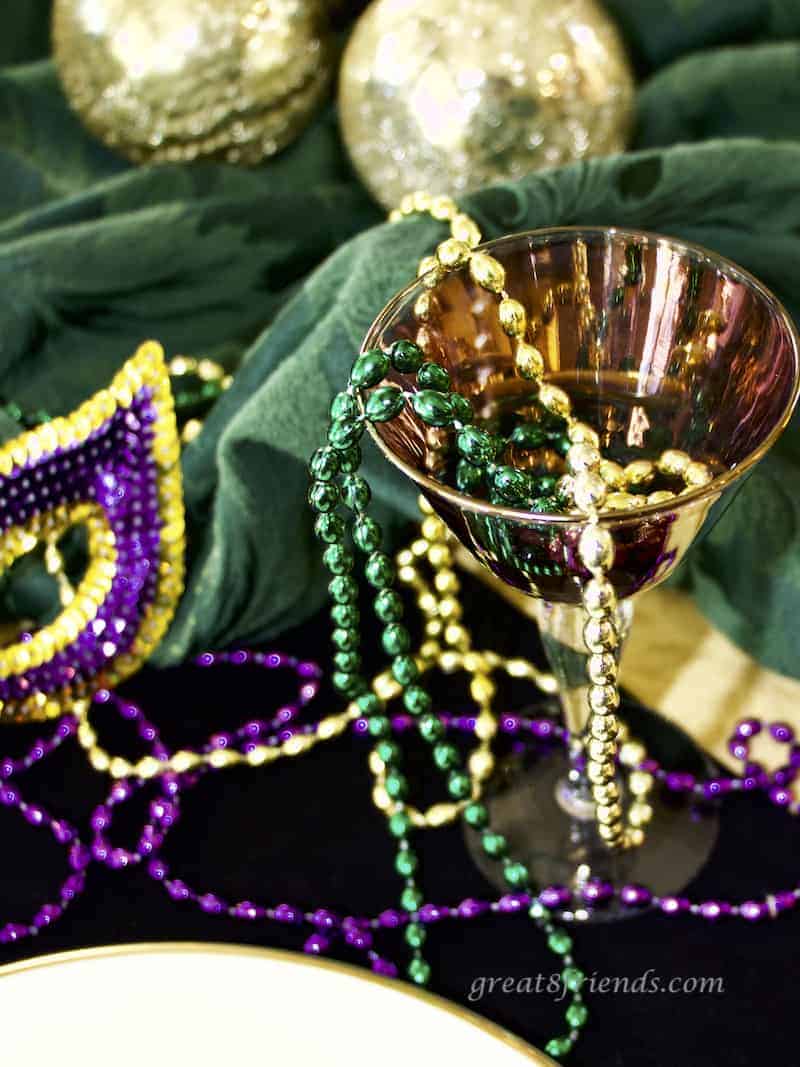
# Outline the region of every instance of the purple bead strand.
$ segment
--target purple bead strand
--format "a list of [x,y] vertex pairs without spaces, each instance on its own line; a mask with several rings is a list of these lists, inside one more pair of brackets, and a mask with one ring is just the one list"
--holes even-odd
[[77,724],[73,718],[67,717],[59,722],[51,739],[36,741],[26,755],[18,759],[7,757],[0,760],[0,802],[4,807],[17,810],[32,827],[50,830],[57,843],[65,848],[70,872],[58,888],[54,901],[41,904],[29,923],[10,921],[0,927],[0,944],[14,943],[35,936],[58,920],[84,890],[86,882],[86,869],[92,859],[88,849],[81,841],[75,828],[66,820],[53,817],[40,805],[26,802],[13,779],[52,754],[69,738],[75,735]]
[[[86,869],[93,860],[118,870],[138,863],[175,901],[190,901],[209,915],[224,915],[247,922],[267,921],[312,929],[302,948],[309,954],[325,955],[337,941],[365,955],[375,973],[396,977],[397,967],[374,950],[373,933],[401,928],[410,920],[427,925],[447,920],[468,921],[488,914],[511,915],[530,907],[532,897],[526,893],[507,894],[494,902],[469,898],[454,906],[425,903],[411,916],[391,908],[372,918],[349,916],[342,918],[323,908],[308,912],[286,903],[266,907],[249,901],[230,903],[214,893],[196,891],[181,879],[173,877],[160,853],[170,829],[179,821],[181,793],[214,769],[207,764],[186,775],[163,775],[157,781],[161,794],[150,802],[148,818],[133,849],[115,847],[108,836],[115,810],[148,782],[140,779],[115,782],[105,802],[97,807],[91,817],[92,846],[85,846],[70,823],[52,818],[41,806],[26,803],[10,779],[42,761],[77,732],[75,718],[65,717],[49,740],[37,740],[23,757],[0,759],[0,804],[17,808],[31,825],[47,827],[67,850],[71,872],[60,888],[57,903],[42,905],[29,926],[11,922],[0,928],[0,944],[32,936],[58,919],[85,887]],[[800,887],[733,904],[717,898],[694,902],[683,896],[656,897],[646,886],[629,883],[618,886],[594,878],[574,892],[562,885],[545,886],[537,899],[567,921],[575,918],[575,909],[603,907],[615,899],[625,908],[657,907],[664,915],[693,915],[712,922],[735,916],[750,922],[777,917],[798,905]],[[775,722],[766,727],[773,738],[790,749],[788,762],[771,774],[750,758],[750,743],[766,726],[755,717],[739,723],[728,743],[730,753],[743,764],[743,773],[701,781],[686,772],[664,770],[655,760],[646,759],[636,768],[650,773],[670,791],[690,793],[705,800],[740,791],[763,790],[773,804],[794,815],[800,814],[800,804],[793,801],[789,789],[800,771],[800,748],[789,725]],[[230,733],[215,733],[202,748],[203,753],[236,744],[246,751],[257,743],[278,744],[297,733],[315,734],[317,722],[297,723],[298,717],[319,691],[321,672],[316,664],[279,653],[237,652],[204,654],[195,661],[201,666],[254,664],[265,669],[288,668],[294,670],[300,683],[296,702],[281,707],[270,720],[251,720]],[[535,744],[568,743],[568,732],[552,719],[506,714],[499,719],[501,732]],[[106,689],[94,696],[96,704],[110,703],[122,717],[135,723],[139,735],[157,759],[166,760],[170,755],[154,726],[137,705]],[[443,713],[440,718],[448,729],[474,733],[475,717]],[[399,734],[413,727],[412,717],[401,713],[392,719],[393,730]],[[366,720],[358,719],[351,728],[357,737],[368,736]]]
[[[130,850],[114,846],[107,833],[112,826],[115,808],[129,799],[150,780],[133,779],[115,782],[106,800],[96,808],[91,818],[93,838],[90,852],[94,860],[116,870],[146,862],[146,869],[152,880],[161,883],[172,900],[193,902],[208,915],[222,915],[249,922],[266,920],[294,926],[311,925],[315,931],[304,941],[303,950],[309,954],[322,955],[339,939],[350,948],[365,953],[374,972],[386,976],[397,976],[397,967],[375,951],[368,921],[350,917],[340,920],[323,908],[309,914],[287,903],[265,907],[247,900],[232,904],[215,893],[197,891],[180,878],[171,877],[168,865],[159,854],[168,833],[180,818],[180,795],[183,790],[192,788],[213,768],[207,763],[192,773],[163,775],[157,779],[163,795],[150,803],[148,822],[142,828],[137,845]],[[136,705],[106,690],[98,702],[112,704],[126,720],[135,722],[140,736],[151,744],[153,756],[168,760],[169,754],[160,741],[157,729]],[[284,739],[286,717],[279,713],[271,722],[251,721],[231,734],[214,734],[202,751],[225,747],[235,738],[255,743],[272,729],[280,728],[274,743]],[[318,684],[304,681],[298,701],[302,708],[317,692]],[[302,678],[318,679],[316,664],[294,662],[287,664],[300,667]],[[288,665],[271,660],[272,666]],[[235,663],[246,662],[240,658]]]

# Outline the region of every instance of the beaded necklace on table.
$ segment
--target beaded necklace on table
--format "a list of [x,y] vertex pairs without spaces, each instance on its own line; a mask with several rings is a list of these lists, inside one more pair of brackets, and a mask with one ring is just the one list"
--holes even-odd
[[[40,905],[28,923],[7,922],[0,927],[0,943],[9,944],[39,933],[57,921],[84,890],[89,866],[93,861],[118,870],[141,863],[174,901],[193,903],[208,915],[227,916],[249,922],[268,921],[299,927],[310,926],[314,932],[305,940],[304,951],[315,954],[327,952],[338,943],[365,953],[376,974],[397,975],[396,966],[374,949],[373,935],[417,922],[427,926],[447,920],[471,920],[489,911],[502,915],[516,914],[532,904],[530,893],[510,893],[493,902],[469,898],[454,906],[423,903],[413,916],[390,908],[375,917],[339,916],[325,907],[306,912],[289,904],[265,905],[248,901],[230,902],[215,893],[195,890],[173,874],[160,854],[168,833],[180,820],[180,796],[199,781],[199,774],[223,769],[231,764],[209,760],[187,774],[166,773],[159,777],[163,796],[150,804],[149,817],[133,850],[115,847],[109,838],[115,808],[133,795],[147,779],[138,778],[114,782],[108,797],[91,816],[92,839],[87,847],[72,824],[23,799],[17,780],[78,735],[78,721],[66,716],[49,740],[36,740],[24,756],[0,758],[0,805],[17,810],[32,827],[47,829],[66,851],[68,871],[54,902]],[[787,764],[771,774],[750,759],[749,742],[764,729],[760,719],[748,718],[738,723],[729,742],[729,752],[744,765],[744,774],[698,781],[690,774],[665,770],[646,756],[638,742],[625,742],[619,757],[631,770],[630,778],[641,775],[659,780],[668,790],[693,793],[699,798],[724,796],[739,791],[765,791],[773,804],[797,816],[800,805],[792,800],[788,789],[800,769],[800,749],[790,727],[782,723],[769,724],[771,737],[790,748]],[[682,896],[655,897],[645,886],[631,884],[617,886],[593,878],[577,891],[556,885],[543,888],[538,895],[539,904],[559,911],[568,922],[586,917],[586,909],[602,907],[614,898],[631,910],[652,904],[668,916],[695,915],[710,921],[737,916],[747,921],[774,918],[795,907],[800,895],[800,886],[764,895],[763,899],[731,903],[718,898],[693,902]],[[278,750],[290,737],[315,735],[320,721],[300,724],[299,717],[311,698],[308,689],[322,674],[316,665],[278,652],[266,653],[241,650],[230,653],[203,653],[196,662],[205,669],[221,664],[292,669],[301,683],[296,701],[280,707],[270,722],[251,720],[233,732],[213,734],[199,755],[228,751],[235,746],[247,754],[264,739]],[[569,743],[567,731],[552,719],[506,714],[499,719],[501,733],[536,744]],[[93,697],[97,707],[112,706],[122,718],[134,724],[154,757],[168,764],[169,756],[153,723],[148,722],[137,705],[103,689]],[[474,733],[477,717],[443,713],[438,716],[447,731]],[[399,737],[414,726],[413,716],[402,713],[392,718],[392,732]],[[355,738],[370,737],[366,719],[355,719],[350,726]],[[508,660],[505,665],[516,676],[522,676],[519,660]]]

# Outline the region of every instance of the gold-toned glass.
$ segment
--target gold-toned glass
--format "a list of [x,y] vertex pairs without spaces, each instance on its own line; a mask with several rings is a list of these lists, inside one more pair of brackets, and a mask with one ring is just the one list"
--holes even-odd
[[[779,303],[757,280],[723,257],[672,239],[635,231],[584,228],[543,230],[504,238],[482,245],[505,269],[507,293],[524,307],[528,324],[524,340],[542,354],[546,379],[568,392],[575,415],[597,431],[602,454],[623,466],[639,460],[655,461],[667,450],[681,450],[698,464],[698,484],[683,474],[673,486],[676,496],[648,494],[648,466],[641,466],[642,483],[608,497],[615,510],[603,510],[599,522],[613,534],[616,555],[608,574],[620,599],[620,632],[630,624],[631,598],[671,575],[693,542],[711,527],[746,474],[771,446],[788,421],[798,396],[798,341],[789,317]],[[643,846],[611,858],[599,847],[580,758],[586,749],[587,680],[580,584],[588,577],[576,549],[585,521],[578,513],[530,513],[464,495],[451,487],[455,460],[452,432],[426,427],[407,405],[400,417],[370,429],[387,458],[415,483],[462,544],[499,579],[536,598],[544,646],[558,682],[565,720],[574,740],[571,769],[539,773],[538,785],[497,793],[494,821],[543,882],[575,882],[599,874],[646,881],[661,893],[678,891],[701,864],[714,840],[714,822],[661,808],[644,834],[653,810],[638,812]],[[437,279],[422,277],[398,294],[377,318],[363,342],[366,350],[407,337],[449,370],[454,388],[469,399],[478,422],[495,428],[530,404],[531,383],[518,375],[510,338],[501,325],[497,301],[462,267]],[[690,750],[680,733],[666,744],[665,759]],[[561,476],[564,463],[555,454],[531,457]],[[637,721],[636,732],[656,742],[667,726],[645,729]],[[414,377],[391,372],[390,378],[413,392]]]

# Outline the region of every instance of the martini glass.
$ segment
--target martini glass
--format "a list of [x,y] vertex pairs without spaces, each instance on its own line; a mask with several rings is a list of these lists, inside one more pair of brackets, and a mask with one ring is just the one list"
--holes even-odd
[[[666,502],[601,514],[601,522],[613,535],[616,553],[609,575],[619,597],[621,633],[630,625],[633,599],[670,576],[694,541],[716,521],[745,477],[785,428],[799,394],[798,341],[789,317],[776,299],[753,277],[720,256],[669,238],[620,229],[564,228],[522,233],[481,246],[505,266],[507,292],[526,306],[530,340],[545,359],[545,378],[568,391],[575,415],[598,431],[603,454],[624,464],[638,458],[655,459],[665,448],[680,449],[711,466],[713,481]],[[577,514],[526,512],[465,495],[452,488],[453,432],[429,429],[407,405],[399,418],[371,426],[372,436],[388,460],[415,483],[464,548],[501,581],[535,598],[541,639],[555,679],[571,746],[529,764],[514,758],[495,777],[487,796],[493,824],[542,885],[563,884],[578,898],[587,879],[642,882],[660,896],[680,892],[705,861],[717,836],[715,811],[655,791],[649,801],[655,812],[640,846],[610,853],[598,834],[582,757],[587,715],[586,659],[580,589],[586,577],[575,548],[584,523]],[[369,330],[363,348],[386,347],[399,338],[414,340],[450,373],[453,387],[471,402],[477,423],[496,428],[530,403],[531,384],[517,375],[510,342],[499,323],[496,297],[474,284],[465,268],[445,275],[430,291],[421,278],[394,297]],[[713,768],[685,734],[662,718],[625,705],[622,710],[653,755],[671,766],[707,773]],[[612,906],[575,912],[576,918],[607,918],[631,912]],[[468,831],[472,854],[489,879],[502,884]],[[413,392],[414,378],[391,371],[390,380]],[[556,454],[541,453],[535,460],[561,472]],[[424,322],[418,318],[418,297],[429,290]]]

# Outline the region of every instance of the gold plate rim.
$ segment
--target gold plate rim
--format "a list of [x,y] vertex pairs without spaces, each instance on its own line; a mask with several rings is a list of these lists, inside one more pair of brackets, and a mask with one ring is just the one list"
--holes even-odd
[[181,953],[194,954],[219,954],[257,958],[341,974],[391,990],[403,996],[425,1003],[482,1031],[495,1040],[511,1048],[537,1067],[559,1067],[552,1059],[522,1038],[472,1011],[437,994],[411,987],[407,983],[374,975],[355,965],[327,959],[309,958],[293,951],[232,942],[163,941],[94,946],[28,958],[0,966],[0,979],[31,971],[88,960],[133,955],[155,955]]

